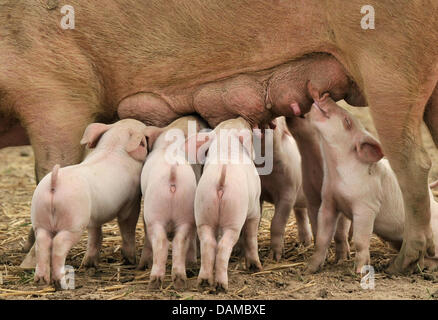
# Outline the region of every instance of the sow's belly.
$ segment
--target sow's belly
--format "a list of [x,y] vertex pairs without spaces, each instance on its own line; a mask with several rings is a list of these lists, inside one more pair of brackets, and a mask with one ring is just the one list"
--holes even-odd
[[355,85],[349,78],[342,66],[335,58],[327,54],[321,53],[311,55],[268,70],[252,73],[242,74],[178,91],[174,91],[165,89],[153,92],[141,92],[127,97],[121,101],[118,107],[118,114],[121,119],[128,118],[135,118],[149,125],[164,126],[181,116],[197,112],[213,127],[223,121],[240,116],[244,118],[253,126],[266,124],[276,117],[281,116],[291,117],[309,110],[314,100],[328,92],[335,101],[345,99],[353,105],[364,105],[365,101]]

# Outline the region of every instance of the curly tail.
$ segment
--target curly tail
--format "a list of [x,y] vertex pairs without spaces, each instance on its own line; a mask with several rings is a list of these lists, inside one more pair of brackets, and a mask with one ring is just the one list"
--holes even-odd
[[177,192],[176,191],[176,174],[177,164],[175,165],[174,163],[171,168],[169,182],[170,180],[170,191],[173,193]]
[[223,195],[224,191],[223,189],[224,189],[226,173],[227,169],[227,165],[225,164],[223,164],[221,170],[221,175],[218,183],[217,190],[219,198],[221,199]]
[[58,175],[58,173],[60,166],[61,165],[57,164],[53,167],[52,171],[51,180],[51,186],[50,190],[53,194],[55,192],[57,179]]
[[430,188],[432,189],[438,187],[438,180],[434,182],[429,185]]

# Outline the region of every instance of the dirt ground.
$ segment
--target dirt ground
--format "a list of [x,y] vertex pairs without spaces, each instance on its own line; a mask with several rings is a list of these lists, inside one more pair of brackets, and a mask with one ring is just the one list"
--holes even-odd
[[[339,265],[334,264],[334,250],[331,246],[327,264],[320,273],[313,275],[303,275],[304,264],[313,252],[313,246],[306,248],[297,243],[297,231],[294,218],[291,218],[287,227],[285,243],[285,257],[280,263],[276,263],[269,258],[269,228],[273,210],[271,205],[265,204],[259,235],[259,251],[264,271],[253,275],[243,269],[238,258],[232,257],[229,270],[229,292],[217,294],[213,292],[198,292],[196,288],[196,279],[199,269],[188,269],[189,285],[187,291],[179,292],[174,290],[167,275],[163,290],[154,292],[148,290],[149,271],[136,271],[134,267],[121,265],[120,238],[116,222],[110,223],[104,226],[104,237],[99,269],[95,270],[85,270],[80,267],[86,246],[86,234],[83,235],[81,242],[72,249],[66,263],[75,269],[75,290],[56,292],[50,287],[36,287],[33,283],[33,271],[22,271],[19,266],[25,255],[21,250],[30,226],[30,204],[35,185],[33,164],[34,160],[31,147],[18,147],[0,150],[0,299],[178,299],[185,300],[218,299],[358,299],[438,299],[438,273],[423,272],[409,276],[390,276],[383,271],[396,253],[384,243],[374,236],[370,248],[372,264],[375,270],[375,289],[362,289],[360,284],[361,278],[353,272],[354,249],[351,259]],[[438,154],[428,134],[424,129],[425,144],[434,162],[430,180],[438,179]],[[374,133],[367,108],[351,108],[355,115],[359,116],[369,130]],[[143,242],[143,224],[139,221],[137,228],[137,256],[139,259]],[[170,274],[170,263],[166,274]]]

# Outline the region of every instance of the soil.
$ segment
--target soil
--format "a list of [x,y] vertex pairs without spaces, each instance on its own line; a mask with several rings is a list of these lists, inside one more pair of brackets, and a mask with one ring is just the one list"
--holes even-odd
[[[196,278],[200,266],[188,270],[188,290],[176,292],[170,282],[170,254],[169,256],[166,280],[162,289],[158,291],[148,291],[149,270],[136,272],[135,267],[122,265],[120,249],[121,240],[116,222],[111,222],[103,227],[104,237],[99,268],[86,270],[80,266],[85,252],[87,238],[85,233],[80,243],[73,248],[68,256],[66,264],[75,267],[75,290],[55,291],[50,287],[36,286],[33,282],[33,271],[26,271],[18,268],[25,255],[22,250],[30,226],[30,203],[35,186],[34,173],[34,160],[31,146],[0,149],[0,299],[111,299],[172,299],[189,300],[212,299],[231,300],[248,299],[416,299],[438,299],[438,272],[420,272],[407,276],[393,276],[385,273],[386,267],[397,254],[378,238],[373,237],[370,248],[372,265],[375,272],[374,289],[361,287],[361,276],[353,273],[354,245],[350,259],[340,264],[334,264],[334,251],[332,246],[329,253],[327,262],[322,271],[314,275],[305,275],[303,271],[305,263],[313,253],[313,246],[305,247],[297,243],[297,231],[293,214],[288,224],[285,241],[285,256],[278,264],[269,257],[269,233],[270,219],[273,213],[273,206],[265,203],[259,235],[259,253],[264,268],[264,272],[253,274],[243,269],[242,262],[238,257],[232,256],[229,268],[229,291],[225,293],[216,293],[212,291],[199,292],[196,287]],[[423,128],[425,146],[432,158],[434,164],[430,177],[430,182],[438,178],[438,153],[427,131]],[[370,132],[375,133],[367,108],[348,108],[361,119]],[[139,221],[137,228],[137,259],[140,255],[144,237],[143,223]]]

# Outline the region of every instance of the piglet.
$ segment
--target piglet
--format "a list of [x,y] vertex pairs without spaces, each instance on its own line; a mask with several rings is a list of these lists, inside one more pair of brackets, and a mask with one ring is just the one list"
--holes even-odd
[[167,237],[172,237],[172,280],[176,289],[183,289],[186,285],[186,258],[189,263],[196,263],[196,229],[194,211],[194,205],[196,189],[201,172],[199,166],[192,168],[185,155],[185,143],[189,129],[189,124],[193,125],[194,133],[208,126],[200,118],[192,116],[180,118],[164,128],[148,127],[152,138],[148,140],[149,153],[141,174],[141,187],[144,199],[145,242],[139,266],[140,269],[152,263],[149,286],[152,290],[161,287],[164,280],[169,242]]
[[[260,180],[253,161],[252,131],[249,125],[244,119],[240,118],[225,121],[221,123],[211,132],[198,134],[196,138],[190,137],[188,141],[188,149],[192,145],[197,145],[198,155],[202,154],[201,150],[208,148],[202,175],[196,191],[195,202],[195,218],[198,236],[200,240],[201,258],[201,266],[198,278],[198,286],[203,287],[216,284],[217,291],[226,291],[228,287],[228,264],[233,247],[239,239],[239,235],[242,231],[242,241],[247,269],[262,270],[258,254],[257,234],[260,217]],[[194,139],[196,143],[192,143]]]
[[[382,159],[383,155],[379,142],[367,132],[358,120],[328,97],[314,104],[307,116],[319,134],[324,166],[324,174],[322,190],[322,201],[318,216],[318,226],[315,252],[308,264],[307,268],[308,272],[316,272],[325,261],[326,253],[334,232],[339,210],[353,221],[353,239],[356,251],[355,266],[356,272],[360,273],[364,265],[370,264],[369,243],[373,232],[394,247],[400,250],[404,230],[405,218],[402,194],[395,175],[386,159]],[[432,215],[432,225],[435,241],[438,241],[438,212],[431,192],[429,192]],[[430,257],[430,262],[436,261],[436,257]]]
[[[273,148],[272,152],[273,162],[272,172],[267,175],[260,175],[261,183],[261,202],[266,201],[274,204],[275,210],[271,225],[271,248],[275,260],[279,261],[282,255],[284,244],[284,237],[285,229],[291,210],[294,210],[298,233],[300,242],[307,246],[311,244],[312,238],[303,190],[301,167],[301,157],[296,143],[287,127],[285,117],[279,117],[275,119],[275,128],[273,131]],[[265,134],[261,140],[264,142]]]
[[34,280],[38,283],[48,283],[52,280],[56,288],[60,288],[64,273],[65,260],[69,251],[79,240],[84,230],[88,228],[88,247],[83,263],[86,267],[97,266],[102,239],[101,225],[117,217],[122,237],[122,255],[127,262],[135,264],[135,229],[140,210],[140,174],[147,153],[146,144],[147,132],[144,124],[136,120],[126,119],[110,125],[96,123],[90,124],[86,129],[80,144],[89,146],[89,152],[81,164],[60,168],[57,164],[51,173],[44,177],[35,190],[31,206],[31,219],[36,238],[36,268]]
[[[321,192],[323,180],[323,161],[320,148],[320,139],[318,133],[307,118],[295,116],[287,119],[287,125],[290,132],[294,138],[298,147],[301,157],[302,186],[306,200],[307,212],[311,224],[314,240],[316,240],[318,215],[318,212],[322,201],[321,196]],[[335,261],[340,263],[349,258],[350,251],[349,238],[351,231],[351,221],[343,215],[340,215],[337,225],[334,237],[335,243]]]

